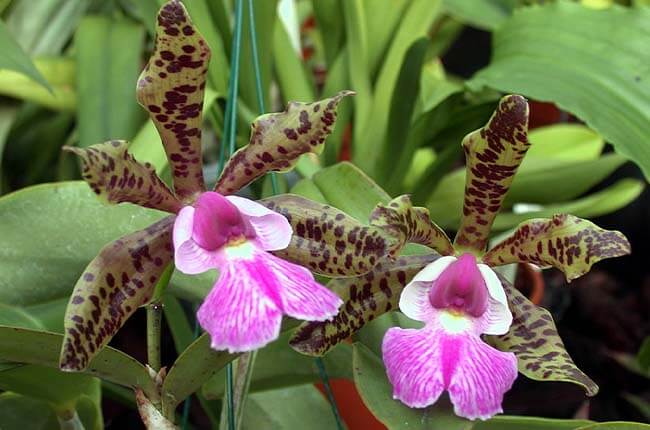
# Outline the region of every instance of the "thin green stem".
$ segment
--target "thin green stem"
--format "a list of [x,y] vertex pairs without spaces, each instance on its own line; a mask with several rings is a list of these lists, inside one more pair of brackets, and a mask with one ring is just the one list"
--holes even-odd
[[162,304],[156,301],[149,304],[146,309],[147,315],[147,349],[148,365],[157,373],[161,367],[161,352],[160,347],[162,319]]
[[333,393],[325,367],[323,360],[319,356],[315,359],[319,374],[322,381],[336,421],[337,429],[340,430],[344,430],[344,428]]
[[226,395],[227,407],[228,429],[231,430],[235,430],[235,416],[234,395],[233,366],[231,361],[226,368],[226,384],[228,388]]

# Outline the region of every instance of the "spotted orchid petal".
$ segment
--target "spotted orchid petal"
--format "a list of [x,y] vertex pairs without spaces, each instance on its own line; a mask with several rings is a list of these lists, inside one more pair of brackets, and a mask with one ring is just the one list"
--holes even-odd
[[394,328],[389,329],[384,338],[382,349],[388,377],[394,388],[394,397],[411,407],[426,407],[434,403],[444,390],[448,391],[456,414],[469,419],[487,419],[502,411],[501,405],[504,393],[510,389],[517,375],[517,362],[514,353],[498,351],[482,341],[481,335],[488,333],[502,334],[507,331],[512,319],[509,309],[500,299],[505,297],[497,277],[486,278],[483,273],[487,268],[480,269],[473,255],[466,253],[459,257],[444,257],[427,266],[424,277],[418,274],[405,288],[400,300],[400,309],[408,316],[426,323],[421,330]]
[[389,311],[397,309],[401,292],[405,285],[424,267],[439,257],[433,254],[418,256],[402,256],[393,261],[382,260],[368,273],[360,277],[331,280],[328,285],[330,289],[343,299],[344,303],[332,320],[321,322],[305,322],[296,331],[290,341],[290,345],[297,351],[304,354],[314,356],[322,356],[339,343],[354,334],[367,323]]
[[264,346],[278,337],[283,315],[306,320],[323,321],[335,315],[342,302],[336,295],[315,281],[310,271],[305,268],[283,260],[268,252],[288,243],[292,234],[290,225],[284,217],[255,202],[237,197],[225,197],[215,192],[205,192],[196,200],[195,205],[182,208],[174,226],[173,238],[176,268],[191,275],[213,269],[219,269],[218,280],[198,311],[197,317],[201,325],[211,336],[211,344],[214,349],[235,352],[249,351]]
[[541,266],[552,266],[564,272],[568,281],[578,278],[589,271],[592,265],[603,259],[625,255],[631,252],[630,244],[621,232],[604,230],[589,221],[570,215],[556,215],[550,219],[532,219],[520,224],[511,235],[495,246],[484,255],[483,259],[488,265],[495,266],[519,262],[532,263]]
[[527,102],[523,97],[516,95],[509,95],[502,98],[495,112],[485,127],[467,135],[462,142],[466,158],[466,180],[462,219],[454,244],[456,248],[482,253],[486,248],[491,227],[513,180],[516,172],[530,145],[527,138],[528,118],[529,111]]
[[153,167],[148,163],[139,163],[127,150],[128,144],[124,141],[115,140],[84,148],[64,147],[65,150],[72,152],[79,156],[82,161],[82,176],[94,192],[107,203],[118,203],[127,202],[154,209],[175,213],[182,207],[181,203],[157,175]]
[[151,299],[156,284],[164,270],[172,262],[172,228],[174,217],[168,216],[147,228],[123,237],[105,246],[98,255],[87,267],[75,286],[66,310],[64,322],[65,331],[59,366],[63,371],[80,371],[85,369],[91,360],[110,340],[137,308],[145,304]]
[[344,97],[355,93],[343,90],[333,97],[311,103],[290,102],[284,112],[267,114],[258,117],[252,124],[249,144],[235,152],[226,164],[214,190],[225,195],[234,193],[270,171],[286,171],[295,166],[300,156],[307,153],[321,154],[326,137],[332,132],[337,113],[337,106]]
[[204,190],[204,181],[202,171],[201,138],[202,108],[210,51],[208,45],[192,23],[186,10],[179,0],[171,0],[160,9],[157,19],[155,48],[151,58],[139,78],[137,88],[137,100],[148,112],[160,135],[172,172],[174,189],[178,198],[187,199]]
[[307,267],[314,272],[330,277],[355,276],[369,272],[382,257],[393,255],[401,245],[395,237],[378,227],[364,225],[342,212],[330,206],[321,204],[296,195],[282,195],[265,199],[259,202],[268,208],[284,216],[289,221],[294,233],[288,246],[284,249],[276,251],[275,254],[287,260]]
[[486,341],[500,350],[514,353],[517,357],[519,371],[529,378],[541,381],[559,381],[573,383],[583,387],[588,396],[594,396],[598,391],[598,386],[577,367],[567,352],[557,330],[550,313],[544,309],[533,304],[516,289],[511,286],[507,281],[500,279],[508,299],[508,304],[514,317],[508,333],[498,336],[487,336]]
[[398,238],[403,247],[407,242],[422,244],[429,247],[436,251],[442,255],[453,255],[455,252],[452,243],[442,229],[432,222],[430,218],[428,209],[421,207],[413,207],[408,195],[404,195],[396,198],[386,205],[380,204],[374,209],[370,216],[371,225],[381,227]]

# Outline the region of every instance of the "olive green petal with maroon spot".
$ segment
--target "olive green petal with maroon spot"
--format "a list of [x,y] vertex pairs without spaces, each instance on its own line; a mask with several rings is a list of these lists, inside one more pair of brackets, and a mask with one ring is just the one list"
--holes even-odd
[[160,135],[172,172],[174,189],[179,198],[187,200],[205,189],[202,171],[201,138],[202,109],[210,51],[207,44],[192,23],[181,1],[174,0],[167,3],[160,9],[157,19],[155,48],[151,58],[139,78],[136,92],[138,101],[149,113]]
[[284,112],[267,114],[258,117],[252,124],[249,144],[235,152],[226,164],[214,190],[225,195],[236,192],[267,172],[274,171],[287,171],[296,165],[300,156],[306,153],[321,154],[325,140],[332,131],[337,115],[337,106],[344,97],[355,93],[349,91],[342,91],[333,97],[311,103],[290,102]]
[[285,194],[264,199],[259,202],[272,210],[285,216],[291,225],[294,233],[288,247],[282,250],[274,251],[275,255],[308,268],[313,272],[330,277],[342,277],[357,276],[368,272],[382,259],[392,254],[399,244],[395,238],[380,228],[365,225],[335,208],[295,195]]
[[486,248],[491,227],[495,217],[500,209],[518,168],[530,145],[527,136],[529,111],[527,102],[522,96],[510,95],[502,98],[495,112],[485,127],[466,135],[462,143],[466,159],[466,182],[462,218],[455,242],[457,249],[483,252]]
[[517,356],[518,371],[531,379],[542,381],[557,381],[573,383],[583,387],[588,396],[594,396],[598,391],[598,386],[577,367],[567,352],[557,330],[550,313],[546,310],[533,304],[516,289],[502,279],[502,283],[508,299],[509,307],[513,315],[513,322],[508,333],[500,336],[486,336],[487,341],[501,351],[512,352]]
[[386,205],[380,204],[374,209],[370,216],[370,224],[382,228],[397,238],[402,246],[409,242],[421,244],[429,247],[443,255],[453,255],[455,251],[451,242],[443,230],[431,221],[428,209],[420,207],[413,207],[409,195],[403,195],[394,199]]
[[105,246],[98,255],[86,268],[75,286],[66,310],[64,325],[65,330],[60,360],[60,369],[74,371],[84,370],[97,352],[106,345],[138,307],[147,303],[151,298],[156,284],[165,268],[172,262],[173,254],[171,234],[175,216],[168,216],[145,229],[125,236]]
[[579,277],[588,272],[593,264],[603,259],[617,257],[631,253],[630,243],[623,234],[617,231],[610,231],[602,229],[591,222],[571,215],[554,215],[552,219],[532,219],[521,223],[513,233],[486,253],[482,259],[487,265],[495,266],[519,262],[525,262],[543,266],[552,266],[562,271],[569,281]]
[[418,256],[404,256],[392,261],[384,260],[376,265],[372,271],[360,277],[333,280],[327,285],[343,299],[344,303],[339,310],[338,314],[332,319],[324,322],[305,322],[296,330],[289,343],[296,351],[313,356],[320,356],[325,354],[333,347],[359,330],[367,323],[387,312],[398,309],[399,299],[402,290],[413,277],[428,264],[440,257],[436,253]]
[[94,192],[101,198],[109,203],[120,203],[127,202],[150,208],[176,213],[183,205],[173,194],[166,185],[157,175],[153,167],[148,163],[140,164],[127,150],[128,144],[124,141],[114,140],[85,148],[65,147],[63,149],[74,153],[82,159],[82,176]]

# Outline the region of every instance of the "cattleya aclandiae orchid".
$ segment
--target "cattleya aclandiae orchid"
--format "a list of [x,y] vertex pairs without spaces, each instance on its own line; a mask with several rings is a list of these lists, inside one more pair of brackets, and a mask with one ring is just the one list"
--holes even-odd
[[534,219],[521,223],[510,236],[486,251],[491,227],[529,145],[527,137],[528,105],[523,96],[511,95],[503,98],[486,126],[466,136],[463,142],[466,159],[466,183],[461,224],[453,244],[429,218],[428,210],[412,206],[407,195],[377,206],[370,216],[370,224],[390,232],[403,245],[409,242],[425,245],[438,252],[430,255],[402,255],[393,260],[378,263],[371,272],[356,278],[332,281],[329,286],[344,299],[345,304],[331,321],[303,323],[290,342],[296,350],[311,355],[322,355],[339,342],[359,330],[365,323],[398,306],[404,315],[424,325],[420,329],[392,327],[383,337],[382,354],[394,397],[410,407],[421,408],[435,403],[444,391],[448,392],[456,414],[471,419],[486,419],[500,412],[503,395],[512,386],[518,371],[533,379],[572,382],[584,387],[588,395],[595,395],[599,387],[577,368],[565,350],[549,313],[533,304],[494,271],[492,267],[518,262],[555,267],[563,271],[569,281],[583,275],[599,260],[630,253],[629,243],[620,232],[602,230],[592,223],[569,215],[556,215],[549,219]]
[[[74,288],[66,312],[60,368],[72,371],[84,370],[98,351],[105,346],[137,308],[149,302],[165,269],[174,261],[181,271],[195,274],[215,267],[221,270],[218,281],[198,312],[199,321],[212,337],[212,347],[234,351],[248,350],[262,346],[277,337],[282,315],[311,320],[324,320],[334,315],[341,302],[337,296],[315,282],[310,271],[294,263],[305,265],[315,272],[332,276],[353,276],[365,273],[392,247],[393,239],[378,228],[364,226],[336,209],[297,196],[285,195],[267,199],[261,203],[230,195],[270,171],[284,171],[293,167],[301,154],[319,152],[335,121],[337,105],[350,91],[316,103],[290,103],[284,112],[260,116],[252,125],[250,143],[236,152],[227,162],[213,191],[206,191],[203,178],[201,150],[201,113],[210,51],[179,0],[172,0],[164,5],[158,14],[155,50],[137,85],[137,100],[148,112],[159,133],[168,159],[173,181],[173,193],[163,182],[150,164],[137,162],[128,151],[125,141],[111,141],[86,148],[66,148],[81,157],[83,165],[82,175],[93,191],[109,203],[130,203],[171,213],[145,229],[125,236],[105,246],[84,271]],[[337,247],[334,237],[352,231],[364,231],[363,240],[351,241],[352,251]],[[359,256],[344,258],[358,251]]]

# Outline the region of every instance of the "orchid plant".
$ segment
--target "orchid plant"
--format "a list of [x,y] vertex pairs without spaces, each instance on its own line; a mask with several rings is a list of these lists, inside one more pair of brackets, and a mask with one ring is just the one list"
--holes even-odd
[[333,282],[332,289],[346,299],[334,320],[323,322],[306,322],[298,329],[291,342],[297,351],[311,355],[322,355],[339,342],[358,331],[367,322],[397,307],[407,317],[420,323],[420,328],[389,328],[383,339],[382,352],[388,378],[393,387],[393,397],[413,409],[433,405],[444,391],[448,391],[456,414],[469,419],[487,419],[502,411],[503,394],[510,389],[519,372],[534,379],[573,382],[583,386],[589,396],[596,394],[598,387],[576,367],[565,350],[548,312],[530,302],[493,269],[509,263],[529,263],[544,267],[551,266],[563,271],[569,281],[583,275],[597,261],[630,253],[629,243],[621,233],[602,229],[588,221],[568,215],[557,215],[550,219],[532,219],[521,224],[506,238],[488,250],[490,230],[516,172],[530,145],[527,138],[528,106],[523,96],[511,95],[503,98],[486,126],[464,137],[463,146],[466,157],[466,184],[462,221],[453,243],[429,218],[428,210],[412,206],[407,195],[398,197],[386,205],[380,204],[371,214],[370,223],[392,233],[401,244],[412,242],[427,246],[436,252],[427,255],[407,256],[384,262],[362,277]]

